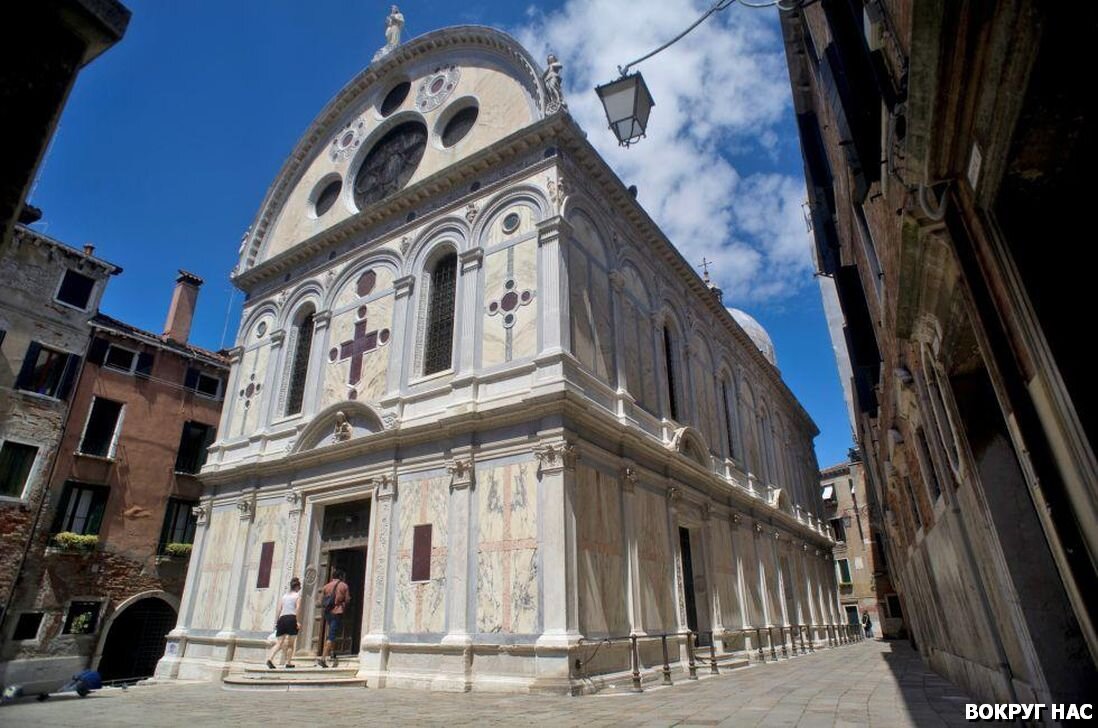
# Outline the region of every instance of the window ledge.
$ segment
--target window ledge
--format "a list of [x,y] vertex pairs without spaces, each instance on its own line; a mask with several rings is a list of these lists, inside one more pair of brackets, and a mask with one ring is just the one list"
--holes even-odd
[[0,506],[6,505],[13,506],[18,506],[25,510],[29,508],[29,499],[20,497],[4,495],[0,495]]
[[24,389],[16,389],[14,390],[25,396],[35,399],[43,400],[47,402],[56,403],[62,402],[62,400],[56,396],[48,395]]
[[103,456],[86,453],[76,450],[73,455],[92,460],[109,463],[114,463],[117,458],[110,456]]
[[47,546],[44,552],[45,556],[90,556],[95,554],[100,550],[98,546],[94,549],[88,550],[66,549],[55,546]]
[[175,476],[179,476],[197,479],[199,476],[200,472],[194,472],[174,470],[173,472]]

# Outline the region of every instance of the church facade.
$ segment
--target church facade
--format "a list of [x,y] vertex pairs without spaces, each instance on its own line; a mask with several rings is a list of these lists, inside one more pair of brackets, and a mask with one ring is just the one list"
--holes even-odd
[[[345,570],[353,599],[335,648],[370,686],[575,691],[631,669],[628,636],[672,634],[673,661],[684,659],[687,630],[721,657],[756,653],[762,641],[785,642],[795,631],[820,645],[839,622],[830,535],[823,522],[812,443],[816,427],[781,379],[766,332],[741,313],[750,335],[675,249],[589,143],[563,107],[558,78],[545,78],[529,53],[501,31],[469,26],[439,30],[390,49],[347,85],[315,119],[281,169],[242,245],[233,282],[247,293],[221,425],[202,475],[205,489],[180,617],[157,671],[159,678],[229,677],[262,660],[280,596],[293,575],[302,578],[307,603],[298,652],[315,651],[321,626],[318,590],[336,567]],[[656,670],[658,640],[641,649],[642,672]],[[592,646],[605,637],[623,638],[591,661]]]

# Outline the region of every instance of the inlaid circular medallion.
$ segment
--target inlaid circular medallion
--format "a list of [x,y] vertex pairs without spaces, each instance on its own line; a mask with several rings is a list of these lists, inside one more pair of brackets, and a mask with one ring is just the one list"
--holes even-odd
[[438,68],[419,85],[416,97],[416,108],[422,113],[430,112],[437,108],[450,96],[460,79],[460,70],[455,66]]
[[257,338],[262,338],[265,334],[267,330],[267,325],[266,321],[261,321],[258,325],[256,330],[256,334]]
[[356,121],[337,133],[331,142],[329,153],[332,161],[348,158],[360,146],[364,136],[364,125],[363,121]]

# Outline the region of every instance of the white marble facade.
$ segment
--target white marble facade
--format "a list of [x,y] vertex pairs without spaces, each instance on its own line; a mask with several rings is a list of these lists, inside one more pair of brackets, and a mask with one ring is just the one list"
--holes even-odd
[[[524,49],[499,31],[465,27],[439,31],[403,44],[363,71],[325,108],[285,163],[242,246],[233,281],[247,293],[221,429],[202,476],[207,488],[180,617],[157,675],[217,678],[260,659],[279,595],[292,575],[302,576],[309,603],[303,644],[313,637],[324,509],[349,500],[368,500],[370,517],[362,605],[359,669],[372,686],[407,685],[436,689],[577,690],[628,668],[627,656],[613,648],[578,674],[574,662],[590,651],[584,640],[685,631],[690,620],[683,595],[693,590],[697,630],[712,632],[722,655],[753,653],[762,628],[793,624],[826,625],[838,620],[834,579],[815,481],[814,426],[782,381],[776,368],[637,205],[562,110],[549,113],[540,71]],[[429,132],[421,160],[399,190],[358,210],[352,188],[370,149],[397,124],[418,119]],[[455,253],[452,366],[424,375],[433,265]],[[447,147],[446,121],[474,102],[479,112],[467,136]],[[429,577],[413,579],[415,528],[430,525]],[[319,213],[317,187],[339,179],[343,190],[327,212]],[[410,90],[399,108],[382,113],[385,99],[404,81]],[[264,543],[273,543],[268,586],[259,587]],[[683,564],[683,534],[690,540],[691,564]],[[295,369],[301,405],[293,406]]]

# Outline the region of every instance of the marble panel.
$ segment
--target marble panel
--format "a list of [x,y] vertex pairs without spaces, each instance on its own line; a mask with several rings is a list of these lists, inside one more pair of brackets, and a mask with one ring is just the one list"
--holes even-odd
[[610,300],[610,286],[607,271],[592,263],[588,270],[588,286],[586,292],[591,313],[592,330],[595,338],[593,355],[594,355],[593,371],[601,381],[613,384],[615,379],[613,317]]
[[491,301],[498,301],[505,293],[504,283],[507,279],[508,259],[508,249],[497,251],[485,257],[483,264],[484,270],[484,295],[485,299],[482,311],[483,323],[482,366],[489,367],[506,362],[506,332],[501,314],[489,315],[489,305]]
[[580,631],[587,636],[626,634],[629,630],[626,602],[627,587],[624,569],[624,539],[621,518],[620,486],[616,479],[581,463],[576,469],[576,506]]
[[[481,246],[487,248],[495,246],[508,240],[523,236],[534,232],[537,219],[536,211],[529,205],[518,203],[509,206],[495,214],[490,223],[486,226],[481,238]],[[519,223],[516,229],[504,230],[504,221],[513,213],[519,215]]]
[[[356,324],[363,319],[359,316],[360,306],[332,316],[327,351],[322,355],[323,379],[323,390],[318,409],[349,399],[352,386],[349,381],[352,357],[339,358],[341,345],[354,341]],[[355,399],[365,402],[377,401],[386,391],[388,362],[390,354],[394,347],[392,338],[383,344],[379,335],[372,350],[361,353],[360,379],[354,387]],[[367,336],[387,330],[391,331],[394,299],[391,293],[364,304]],[[331,358],[331,353],[334,349],[338,353],[334,362]],[[325,345],[317,338],[316,346]]]
[[[338,312],[389,291],[393,288],[394,274],[386,265],[375,265],[362,267],[351,274],[342,285],[331,306],[332,311]],[[366,290],[365,295],[359,295],[359,279],[369,272],[373,272],[373,287]]]
[[667,522],[666,499],[663,495],[638,488],[636,492],[636,504],[640,519],[640,527],[638,531],[638,553],[642,607],[645,631],[656,633],[675,629],[677,624],[674,606],[673,558],[671,554]]
[[644,389],[641,373],[641,360],[640,343],[638,337],[638,314],[634,304],[628,296],[623,296],[621,308],[623,320],[619,324],[622,328],[624,350],[622,354],[626,381],[618,384],[627,389],[641,407],[645,406]]
[[532,239],[513,247],[514,257],[513,261],[515,286],[520,293],[529,290],[534,295],[529,304],[521,306],[515,310],[515,322],[511,329],[511,360],[533,357],[536,352],[537,344],[538,303],[537,296],[541,294],[537,291],[537,242]]
[[214,511],[211,515],[201,564],[191,564],[191,568],[201,569],[197,587],[198,591],[191,627],[202,629],[222,629],[228,627],[223,622],[230,587],[235,578],[232,569],[234,556],[242,544],[238,543],[242,524],[236,508],[222,508]]
[[742,617],[738,585],[737,554],[734,550],[731,526],[727,521],[714,519],[710,523],[710,533],[714,543],[713,554],[715,579],[715,586],[720,603],[720,614],[721,622],[725,627],[736,628],[742,626]]
[[277,391],[264,391],[267,385],[266,376],[271,349],[268,343],[245,351],[233,374],[237,397],[233,405],[235,410],[230,414],[229,435],[235,437],[252,434],[263,424],[259,422],[261,403],[266,397],[277,397]]
[[568,261],[570,301],[571,339],[571,351],[586,369],[595,371],[595,357],[594,350],[595,342],[594,315],[587,290],[588,284],[588,261],[580,248],[574,245],[569,252]]
[[[276,609],[279,598],[288,588],[288,578],[283,578],[284,545],[288,540],[286,506],[281,504],[276,506],[261,506],[256,508],[255,518],[252,525],[245,565],[244,590],[244,604],[239,623],[240,629],[250,631],[273,630],[277,617]],[[274,542],[274,548],[268,588],[257,588],[257,583],[262,545],[266,542]]]
[[[399,488],[396,561],[394,571],[394,601],[391,631],[399,633],[445,633],[445,610],[446,574],[449,542],[448,533],[449,476],[436,476],[401,482]],[[430,580],[411,582],[413,538],[415,525],[432,524],[432,538]]]
[[482,633],[532,634],[538,631],[537,496],[534,462],[523,462],[494,467],[477,468],[477,575],[476,630]]

